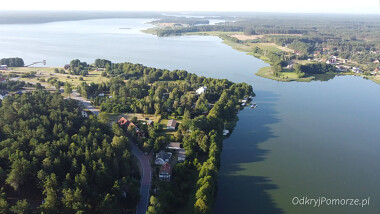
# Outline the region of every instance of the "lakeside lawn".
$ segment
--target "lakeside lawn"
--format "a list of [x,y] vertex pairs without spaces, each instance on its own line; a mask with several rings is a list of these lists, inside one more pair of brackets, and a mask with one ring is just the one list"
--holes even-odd
[[[24,74],[32,72],[36,72],[36,73],[35,77],[27,78],[20,78],[21,81],[26,81],[36,83],[45,83],[39,80],[44,79],[47,81],[47,79],[52,77],[57,79],[59,81],[63,82],[67,82],[74,86],[74,87],[82,83],[83,82],[90,82],[99,83],[108,81],[108,77],[102,77],[101,74],[103,72],[92,70],[94,71],[89,71],[89,74],[84,77],[80,75],[75,75],[56,73],[54,71],[55,68],[58,68],[60,70],[64,68],[56,67],[14,67],[9,70],[4,71],[5,74],[16,74],[20,76]],[[84,80],[80,80],[80,77],[84,78],[82,79]]]
[[310,82],[310,81],[315,78],[312,76],[303,78],[299,78],[297,74],[294,72],[280,72],[280,76],[278,77],[273,76],[272,67],[264,67],[260,69],[255,75],[262,77],[267,78],[274,80],[288,82],[292,81],[305,82]]

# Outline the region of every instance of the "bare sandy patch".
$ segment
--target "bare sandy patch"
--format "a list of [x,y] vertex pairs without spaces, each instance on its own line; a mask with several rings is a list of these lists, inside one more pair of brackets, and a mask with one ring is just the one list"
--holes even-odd
[[230,36],[233,37],[243,41],[249,40],[253,40],[263,38],[265,36],[278,35],[295,36],[302,36],[302,34],[272,34],[256,35],[247,35],[239,34],[235,34]]
[[263,35],[248,35],[238,34],[234,34],[236,35],[231,35],[231,37],[233,37],[243,41],[250,40],[259,39],[265,36]]

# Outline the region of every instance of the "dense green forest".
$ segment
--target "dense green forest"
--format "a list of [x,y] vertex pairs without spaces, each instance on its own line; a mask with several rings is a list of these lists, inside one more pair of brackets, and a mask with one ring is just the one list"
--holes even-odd
[[308,63],[310,64],[302,65],[298,65],[300,64],[295,65],[295,72],[298,73],[303,72],[301,73],[308,74],[321,74],[329,72],[336,72],[336,70],[334,66],[324,63]]
[[6,97],[0,105],[0,182],[1,186],[0,203],[1,213],[28,213],[31,209],[46,213],[119,213],[126,209],[134,208],[139,198],[139,173],[130,151],[131,149],[128,138],[114,134],[107,124],[102,123],[95,117],[83,118],[77,102],[69,99],[65,99],[58,93],[53,94],[45,91],[38,90],[31,93]]
[[245,28],[240,26],[222,25],[201,25],[199,26],[194,26],[178,28],[164,28],[157,30],[157,36],[162,36],[179,35],[190,32],[204,32],[213,31],[232,32],[239,32],[244,30]]
[[4,58],[0,60],[0,65],[7,65],[9,67],[24,67],[24,63],[23,59],[16,57],[18,58]]

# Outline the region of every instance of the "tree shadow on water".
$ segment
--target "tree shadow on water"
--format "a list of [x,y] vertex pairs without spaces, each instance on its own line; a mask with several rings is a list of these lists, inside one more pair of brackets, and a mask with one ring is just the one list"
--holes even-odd
[[264,161],[270,151],[260,148],[260,145],[270,139],[277,137],[271,129],[270,125],[280,121],[276,116],[277,113],[275,107],[278,100],[278,96],[272,92],[264,91],[255,91],[257,95],[254,100],[259,106],[255,109],[247,108],[239,113],[239,120],[231,136],[223,141],[223,150],[221,158],[221,165],[218,183],[218,190],[214,210],[214,214],[250,214],[254,213],[261,214],[280,214],[284,213],[282,209],[278,207],[271,197],[267,192],[278,188],[278,186],[272,183],[268,177],[256,176],[254,170],[246,172],[250,169],[243,169],[241,165]]

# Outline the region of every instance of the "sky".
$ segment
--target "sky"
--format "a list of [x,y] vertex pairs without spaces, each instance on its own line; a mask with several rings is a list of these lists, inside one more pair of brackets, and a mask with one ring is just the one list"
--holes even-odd
[[314,13],[344,13],[367,14],[380,14],[380,0],[316,0],[312,1],[308,0],[100,0],[24,0],[1,0],[0,6],[0,10],[83,10],[134,11],[241,11],[264,12],[291,12]]

